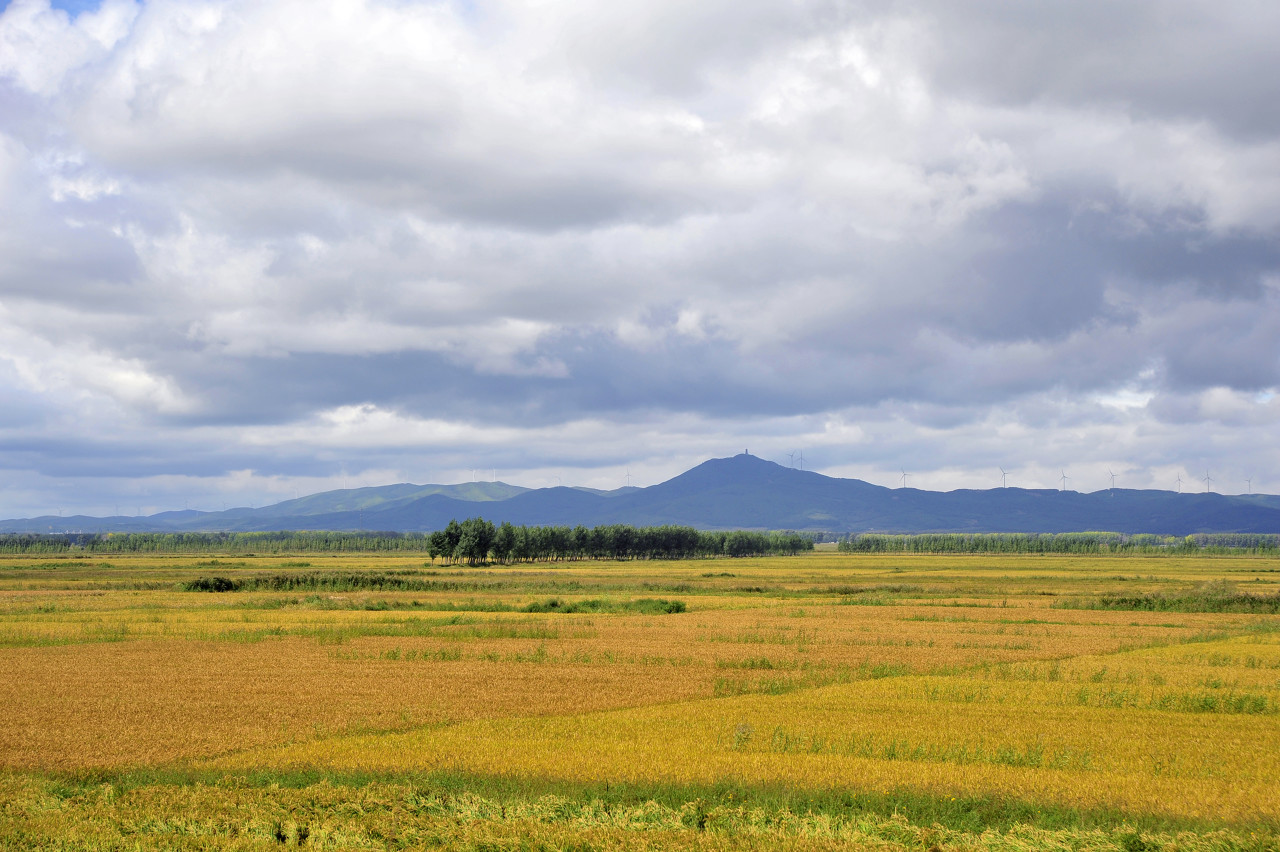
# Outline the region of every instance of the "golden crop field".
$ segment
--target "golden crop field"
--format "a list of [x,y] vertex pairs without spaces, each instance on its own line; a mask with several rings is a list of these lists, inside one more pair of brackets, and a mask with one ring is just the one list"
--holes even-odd
[[899,848],[1280,849],[1280,615],[1265,605],[1280,593],[1280,560],[1268,557],[817,554],[792,557],[658,562],[589,562],[477,567],[431,564],[422,556],[131,556],[79,559],[0,555],[0,849],[201,848]]

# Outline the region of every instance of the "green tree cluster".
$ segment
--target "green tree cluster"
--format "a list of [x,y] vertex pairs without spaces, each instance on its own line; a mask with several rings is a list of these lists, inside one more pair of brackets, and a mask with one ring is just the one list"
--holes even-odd
[[[812,539],[796,533],[744,531],[708,532],[681,526],[634,527],[629,525],[575,526],[518,526],[505,522],[495,529],[492,523],[476,518],[459,524],[452,520],[446,529],[430,534],[430,558],[442,557],[446,562],[466,561],[470,564],[485,560],[480,548],[487,547],[487,553],[495,561],[506,564],[539,561],[554,562],[590,559],[676,559],[721,556],[791,555],[814,548]],[[468,536],[468,523],[474,531]]]
[[481,518],[470,518],[460,524],[455,520],[451,520],[445,529],[431,533],[427,538],[428,546],[426,551],[433,562],[438,556],[448,561],[464,561],[472,565],[486,561],[495,541],[496,532],[494,524]]

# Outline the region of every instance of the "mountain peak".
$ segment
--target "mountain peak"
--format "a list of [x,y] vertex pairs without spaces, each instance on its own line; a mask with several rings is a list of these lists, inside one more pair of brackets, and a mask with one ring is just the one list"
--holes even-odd
[[730,457],[710,459],[681,474],[677,478],[699,471],[714,471],[721,473],[728,471],[756,471],[777,470],[781,471],[790,469],[773,462],[744,452]]
[[711,459],[671,479],[647,489],[662,492],[682,492],[690,489],[759,487],[785,480],[790,481],[793,476],[802,472],[743,452],[731,457]]

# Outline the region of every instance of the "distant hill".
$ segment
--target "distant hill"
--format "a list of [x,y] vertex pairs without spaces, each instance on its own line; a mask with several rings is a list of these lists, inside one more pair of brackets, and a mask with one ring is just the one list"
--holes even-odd
[[528,490],[522,487],[496,482],[472,482],[453,485],[423,485],[401,484],[324,492],[286,501],[256,510],[247,510],[263,517],[322,515],[350,511],[386,511],[434,495],[440,495],[466,502],[488,502],[506,500]]
[[492,521],[531,525],[675,524],[707,529],[784,529],[831,532],[1069,532],[1095,530],[1182,535],[1204,532],[1280,533],[1280,497],[1122,489],[1085,493],[1044,489],[1006,488],[936,492],[910,488],[886,488],[855,479],[842,479],[790,468],[744,454],[711,460],[656,486],[608,491],[565,487],[526,489],[497,482],[450,485],[395,485],[324,492],[257,509],[239,508],[221,512],[171,511],[146,517],[48,517],[0,521],[0,532],[356,530],[425,531],[442,528],[449,520],[480,516]]

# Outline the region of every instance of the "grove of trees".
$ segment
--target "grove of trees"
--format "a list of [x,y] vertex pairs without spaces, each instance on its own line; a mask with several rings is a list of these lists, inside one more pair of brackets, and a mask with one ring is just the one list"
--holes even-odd
[[585,559],[676,559],[720,556],[743,557],[770,555],[791,555],[814,548],[812,539],[797,533],[744,531],[708,532],[681,526],[635,527],[621,524],[596,526],[518,526],[505,522],[498,526],[479,517],[460,522],[453,521],[443,530],[430,533],[428,553],[432,560],[438,557],[447,562],[463,561],[473,564],[491,559],[504,564],[540,561],[575,561]]

